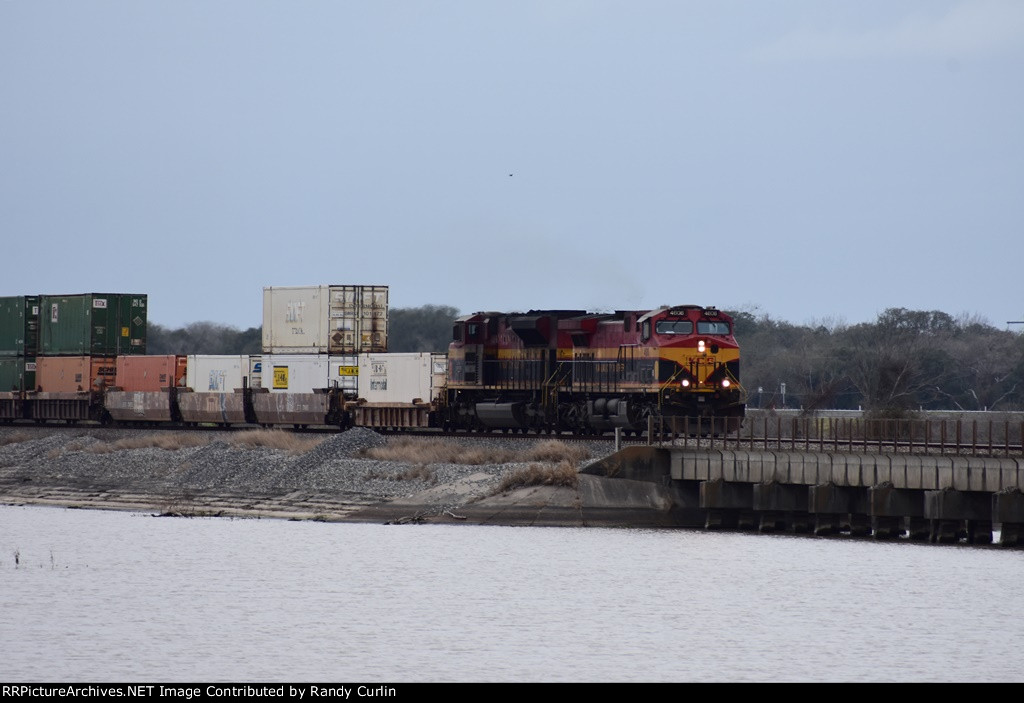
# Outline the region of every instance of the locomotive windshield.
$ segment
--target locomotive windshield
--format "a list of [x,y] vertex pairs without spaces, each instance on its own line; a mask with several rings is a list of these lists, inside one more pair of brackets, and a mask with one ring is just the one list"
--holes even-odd
[[687,320],[661,320],[656,323],[656,331],[658,334],[673,335],[679,335],[692,334],[693,330],[693,325],[691,321]]
[[722,335],[726,336],[730,334],[729,322],[719,321],[698,321],[697,325],[698,333],[700,334],[717,335]]

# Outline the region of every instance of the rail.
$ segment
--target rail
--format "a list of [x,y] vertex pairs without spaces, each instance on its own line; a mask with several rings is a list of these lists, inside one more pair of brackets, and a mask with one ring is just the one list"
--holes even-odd
[[1019,456],[1023,454],[1024,422],[989,420],[878,419],[830,417],[779,417],[745,418],[741,426],[736,428],[736,418],[652,417],[648,418],[648,444],[717,449],[762,449],[843,452],[880,453],[895,452],[989,456]]

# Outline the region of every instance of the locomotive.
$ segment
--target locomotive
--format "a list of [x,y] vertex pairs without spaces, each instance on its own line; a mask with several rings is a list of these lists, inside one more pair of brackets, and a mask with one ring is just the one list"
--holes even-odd
[[448,357],[449,373],[440,423],[448,428],[594,433],[620,428],[629,433],[640,433],[647,428],[648,418],[695,418],[701,431],[738,430],[744,414],[744,391],[739,381],[739,353],[730,316],[713,307],[682,305],[647,311],[618,311],[604,315],[575,310],[535,310],[525,313],[480,312],[456,319]]

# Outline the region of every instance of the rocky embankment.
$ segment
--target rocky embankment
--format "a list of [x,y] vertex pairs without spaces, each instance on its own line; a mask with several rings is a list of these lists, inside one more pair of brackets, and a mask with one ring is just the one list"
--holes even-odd
[[[577,481],[553,480],[549,477],[575,471],[612,452],[611,442],[570,443],[541,439],[392,439],[362,428],[324,436],[265,430],[230,432],[180,432],[22,426],[0,427],[0,503],[150,511],[163,515],[269,517],[303,519],[396,522],[438,520],[465,520],[467,513],[477,516],[470,521],[488,522],[487,515],[506,514],[506,524],[532,523],[531,512],[538,506],[558,506],[559,514],[579,509]],[[535,480],[529,485],[508,481],[512,476],[532,472]],[[529,507],[508,512],[509,505],[525,505]]]

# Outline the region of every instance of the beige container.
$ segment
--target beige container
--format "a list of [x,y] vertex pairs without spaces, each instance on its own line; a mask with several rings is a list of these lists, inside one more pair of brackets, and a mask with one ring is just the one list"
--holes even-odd
[[262,351],[267,354],[354,354],[362,352],[385,352],[387,348],[388,286],[334,285],[318,285],[301,287],[265,287],[264,292]]
[[328,355],[304,354],[265,354],[262,358],[263,387],[273,393],[307,393],[330,388],[329,377],[329,359]]
[[329,299],[328,286],[266,287],[263,291],[264,299],[263,308],[262,349],[265,354],[314,354],[327,352],[327,303]]
[[230,393],[237,389],[253,386],[248,381],[250,370],[250,357],[246,355],[189,355],[186,386],[196,393]]
[[350,354],[387,351],[388,299],[388,288],[384,286],[329,286],[328,352],[332,354]]

